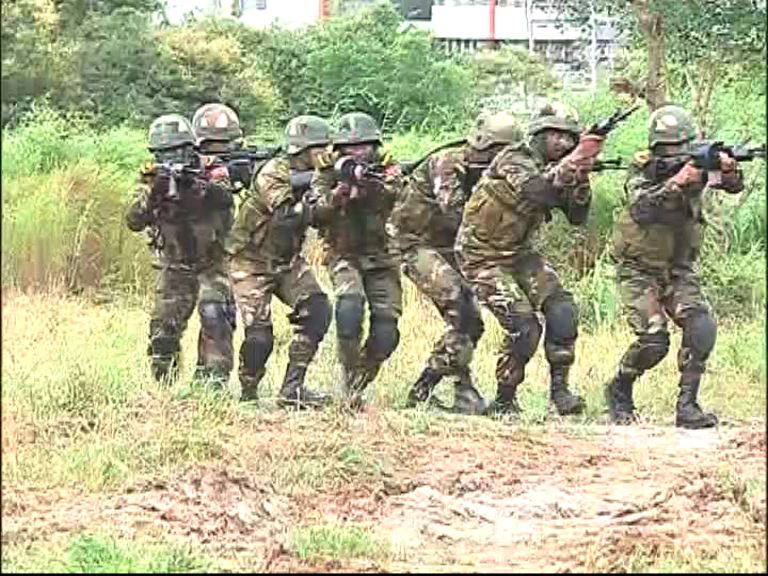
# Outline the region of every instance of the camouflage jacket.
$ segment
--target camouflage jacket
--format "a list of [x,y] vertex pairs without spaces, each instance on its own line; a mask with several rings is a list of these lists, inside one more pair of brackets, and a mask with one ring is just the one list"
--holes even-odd
[[201,269],[223,260],[225,239],[232,225],[234,213],[232,190],[225,167],[215,164],[210,164],[204,168],[201,176],[185,177],[178,185],[178,199],[167,198],[170,177],[160,173],[154,164],[150,163],[141,171],[137,184],[135,197],[126,214],[126,223],[131,230],[136,232],[149,229],[151,244],[158,256],[159,264],[195,269]]
[[347,197],[334,193],[338,186],[346,186],[336,180],[333,165],[338,156],[335,152],[320,160],[313,175],[312,186],[308,196],[312,225],[317,227],[324,246],[326,263],[339,258],[354,259],[364,270],[394,265],[395,257],[385,228],[397,196],[402,190],[403,178],[398,164],[387,154],[382,155],[378,163],[382,171],[378,176],[366,179],[354,192],[357,197]]
[[251,192],[240,205],[234,226],[227,244],[227,251],[231,256],[249,260],[256,270],[272,271],[289,265],[294,256],[300,253],[306,230],[306,220],[300,198],[294,194],[291,184],[291,172],[289,160],[285,157],[277,157],[268,161],[258,172],[252,180]]
[[463,258],[498,259],[513,257],[521,252],[529,249],[532,236],[542,223],[551,219],[551,211],[556,208],[562,210],[571,224],[583,224],[586,220],[591,200],[591,190],[586,175],[578,174],[563,162],[546,164],[542,157],[525,144],[518,143],[507,146],[497,155],[477,184],[465,208],[462,223],[457,236],[456,249],[461,252]]
[[402,193],[396,202],[390,218],[390,234],[400,249],[404,250],[416,245],[421,245],[452,252],[467,195],[463,187],[465,153],[463,146],[456,146],[435,153],[417,167],[407,180]]
[[[628,171],[624,188],[628,203],[614,227],[614,256],[618,261],[629,260],[645,268],[662,270],[677,266],[688,267],[698,259],[702,236],[702,226],[704,222],[702,207],[702,193],[705,187],[704,182],[691,185],[681,188],[668,180],[668,175],[661,178],[652,173],[652,156],[647,150],[636,154]],[[732,193],[739,192],[743,187],[741,170],[737,168],[736,172],[729,177],[725,176],[717,187]]]

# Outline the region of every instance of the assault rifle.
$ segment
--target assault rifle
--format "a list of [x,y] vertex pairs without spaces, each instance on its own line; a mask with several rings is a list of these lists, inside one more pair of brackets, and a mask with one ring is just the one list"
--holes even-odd
[[597,159],[592,169],[592,172],[597,172],[613,170],[622,170],[627,168],[628,166],[622,163],[622,157],[616,157],[609,159]]
[[236,190],[250,186],[254,171],[256,166],[260,163],[266,162],[277,155],[281,148],[279,146],[275,147],[262,147],[255,146],[218,154],[217,155],[227,166],[230,180],[234,186]]
[[[363,177],[382,177],[383,166],[377,165],[365,165],[359,164],[359,168],[350,164],[346,164],[338,167],[342,172],[340,181],[345,181],[341,178],[357,178],[356,171]],[[468,194],[474,185],[479,179],[483,171],[490,165],[486,163],[470,163],[465,165],[466,169],[462,182],[462,186]],[[293,171],[291,174],[291,183],[294,193],[299,194],[303,193],[309,190],[313,173],[310,169],[309,171]],[[407,176],[413,173],[414,169],[422,162],[418,161],[401,161],[399,164],[402,173]]]
[[623,121],[641,107],[639,103],[626,110],[619,109],[606,119],[600,120],[591,126],[586,132],[586,134],[592,134],[604,137],[618,126],[619,123]]
[[178,202],[182,199],[179,190],[179,185],[182,184],[182,190],[189,188],[194,179],[203,176],[204,172],[203,170],[190,164],[165,162],[156,165],[156,170],[159,177],[168,179],[168,189],[162,198],[171,202]]
[[693,143],[691,152],[670,158],[656,157],[652,158],[651,171],[656,178],[665,178],[678,172],[687,162],[692,161],[695,166],[704,172],[704,180],[708,173],[720,170],[720,153],[723,152],[738,162],[752,161],[758,158],[766,159],[766,145],[746,146],[735,146],[727,145],[722,141],[699,141]]

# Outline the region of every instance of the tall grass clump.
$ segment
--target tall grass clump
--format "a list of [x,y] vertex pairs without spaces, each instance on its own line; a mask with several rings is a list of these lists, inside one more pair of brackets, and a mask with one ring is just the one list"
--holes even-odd
[[123,214],[131,197],[137,169],[146,157],[143,133],[121,126],[97,133],[79,122],[76,117],[65,115],[40,104],[14,131],[3,131],[2,164],[2,224],[2,282],[4,287],[12,286],[24,289],[61,284],[74,291],[113,284],[131,290],[144,290],[149,274],[149,255],[142,237],[129,233],[123,222]]

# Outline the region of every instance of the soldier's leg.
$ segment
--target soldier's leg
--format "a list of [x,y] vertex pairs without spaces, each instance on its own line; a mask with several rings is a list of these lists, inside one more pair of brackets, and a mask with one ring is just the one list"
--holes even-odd
[[578,335],[578,309],[571,293],[563,288],[555,271],[538,253],[531,251],[520,256],[515,262],[513,274],[533,306],[543,312],[545,319],[545,354],[550,367],[550,397],[560,415],[580,414],[584,408],[583,399],[578,395],[571,393],[568,388],[568,375],[575,358],[574,352],[576,339]]
[[622,303],[627,319],[637,337],[621,358],[617,373],[604,389],[611,419],[618,424],[627,424],[633,422],[635,418],[633,398],[633,384],[646,371],[657,365],[667,354],[669,347],[669,334],[667,330],[667,319],[662,306],[664,286],[664,281],[653,274],[622,263],[616,267]]
[[211,379],[216,386],[223,387],[228,381],[233,365],[233,336],[236,325],[236,307],[227,268],[223,262],[204,271],[199,275],[200,289],[198,308],[200,319],[200,331],[198,341],[198,376]]
[[271,299],[274,288],[274,280],[272,274],[259,274],[251,273],[248,263],[233,260],[231,272],[234,293],[244,326],[244,337],[239,354],[239,379],[241,386],[241,401],[258,400],[258,386],[266,371],[266,364],[273,348],[273,332],[271,318]]
[[177,377],[180,351],[180,341],[194,308],[198,292],[198,282],[195,274],[188,272],[163,267],[159,274],[156,288],[155,303],[150,322],[150,345],[151,365],[154,378],[161,382],[169,382]]
[[472,384],[471,374],[469,368],[475,343],[483,332],[483,324],[478,305],[470,289],[459,272],[436,250],[428,248],[417,248],[404,253],[404,272],[422,292],[430,298],[438,309],[446,324],[445,332],[435,346],[420,377],[409,392],[408,405],[413,406],[420,402],[429,400],[435,387],[442,377],[452,375],[458,378],[456,390],[459,410],[473,412],[482,411],[482,398]]
[[362,401],[362,393],[375,378],[382,364],[395,350],[399,342],[398,320],[402,312],[402,291],[398,267],[394,267],[364,271],[362,275],[365,293],[368,301],[370,314],[370,326],[367,339],[352,382],[353,401]]
[[283,302],[293,309],[288,317],[294,328],[294,335],[289,348],[289,362],[281,389],[278,404],[285,406],[293,406],[298,408],[320,406],[331,400],[330,396],[309,389],[304,386],[306,371],[329,327],[332,313],[328,298],[319,285],[307,263],[301,258],[296,258],[289,272],[281,275],[279,279],[276,294]]
[[678,367],[680,371],[679,393],[676,411],[676,426],[694,429],[715,427],[719,419],[713,414],[702,411],[697,400],[702,375],[706,368],[706,362],[715,344],[716,338],[716,324],[710,310],[701,292],[698,277],[693,270],[681,270],[674,272],[671,283],[671,296],[667,303],[668,311],[676,323],[683,331],[681,346],[678,355]]
[[343,384],[346,395],[350,393],[355,371],[359,361],[362,327],[365,309],[365,294],[362,277],[358,269],[347,260],[342,259],[331,262],[328,268],[334,290],[335,302],[334,316],[336,325],[337,345],[337,351],[343,372]]
[[525,375],[525,366],[535,353],[541,337],[541,326],[528,299],[516,282],[511,270],[491,263],[479,263],[472,266],[462,265],[462,271],[474,289],[482,305],[486,306],[494,315],[505,332],[505,336],[496,367],[497,393],[493,411],[499,413],[520,412],[516,392]]

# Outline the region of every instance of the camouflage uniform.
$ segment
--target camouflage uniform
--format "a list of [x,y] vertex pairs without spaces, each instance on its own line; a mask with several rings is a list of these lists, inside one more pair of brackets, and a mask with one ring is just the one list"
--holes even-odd
[[483,115],[478,118],[466,144],[441,150],[431,155],[415,168],[394,208],[390,221],[390,233],[402,255],[404,273],[425,294],[432,300],[446,323],[445,333],[435,345],[425,368],[409,393],[408,406],[414,406],[417,402],[432,400],[431,394],[444,375],[456,376],[454,411],[465,413],[481,413],[488,407],[472,383],[470,364],[474,347],[483,333],[483,324],[479,306],[467,281],[461,276],[454,254],[454,245],[464,206],[478,175],[469,166],[487,165],[503,145],[522,138],[522,132],[513,118],[504,112],[487,117]]
[[[376,376],[382,363],[394,352],[399,341],[398,320],[401,314],[401,286],[397,261],[389,242],[385,227],[397,194],[403,185],[399,166],[386,155],[379,155],[380,134],[373,119],[364,114],[352,113],[341,117],[339,131],[334,138],[334,145],[374,143],[377,157],[368,159],[381,168],[382,174],[376,177],[367,177],[353,188],[337,181],[333,164],[339,155],[338,150],[326,158],[314,173],[311,195],[313,225],[318,227],[324,249],[324,264],[329,272],[334,290],[338,352],[344,372],[344,389],[354,404],[361,404],[363,391]],[[370,328],[367,340],[361,353],[360,340],[366,299],[370,310]]]
[[[685,154],[695,132],[686,112],[677,106],[666,106],[657,110],[651,118],[649,150],[636,154],[629,170],[625,187],[628,203],[615,227],[614,250],[622,302],[637,339],[621,358],[617,374],[605,389],[612,418],[616,423],[628,423],[634,420],[633,383],[644,372],[660,362],[669,350],[668,316],[684,331],[677,361],[681,376],[677,415],[677,425],[693,428],[714,426],[717,422],[715,415],[703,413],[696,402],[701,375],[715,342],[716,325],[701,291],[696,262],[701,244],[703,219],[701,198],[706,182],[702,180],[680,185],[671,173],[661,174],[655,168],[661,152],[673,152],[664,159],[673,160],[675,154]],[[730,193],[739,192],[743,186],[740,171],[737,167],[728,174],[724,173],[718,186]]]
[[518,143],[506,147],[495,158],[476,186],[466,206],[456,245],[462,272],[471,283],[480,301],[494,314],[506,333],[496,370],[498,390],[495,407],[502,412],[518,412],[516,390],[524,378],[525,366],[536,351],[541,335],[541,328],[536,313],[542,311],[546,320],[545,353],[551,368],[550,396],[561,414],[578,413],[583,409],[582,399],[567,391],[568,370],[574,361],[574,347],[577,334],[577,309],[571,294],[563,288],[553,268],[531,245],[532,236],[545,221],[550,221],[552,209],[560,209],[572,224],[582,224],[586,221],[591,199],[588,176],[575,167],[568,156],[555,163],[548,163],[541,143],[533,144],[548,129],[578,135],[579,129],[575,117],[546,108],[531,123],[529,128],[532,144]]
[[[214,164],[204,166],[200,175],[182,176],[178,186],[178,200],[168,199],[170,178],[151,163],[141,172],[135,198],[125,215],[128,228],[138,232],[150,227],[158,259],[159,276],[157,282],[155,303],[150,322],[150,343],[148,351],[152,358],[152,373],[157,380],[176,376],[181,337],[197,302],[201,325],[198,343],[198,376],[210,376],[220,385],[226,382],[232,367],[232,338],[235,322],[235,307],[230,295],[226,262],[224,258],[223,243],[232,220],[233,205],[230,185],[224,168]],[[176,114],[157,119],[150,129],[151,146],[157,156],[162,156],[165,148],[175,148],[171,153],[186,154],[185,160],[195,163],[191,147],[184,149],[184,145],[192,143],[184,137],[193,130],[185,119]]]
[[278,403],[286,405],[319,405],[329,399],[304,387],[306,371],[328,329],[331,318],[330,304],[301,253],[309,216],[304,209],[301,193],[295,193],[291,185],[291,168],[302,162],[311,168],[311,159],[305,151],[308,147],[322,147],[329,142],[329,127],[323,119],[310,116],[299,116],[289,123],[286,132],[289,155],[270,160],[254,177],[251,193],[242,204],[227,248],[232,257],[231,272],[238,304],[245,327],[245,336],[240,353],[240,377],[244,400],[257,399],[257,385],[265,373],[265,366],[274,345],[271,316],[271,301],[273,294],[293,309],[288,317],[294,328],[294,336],[289,347],[289,362]]

